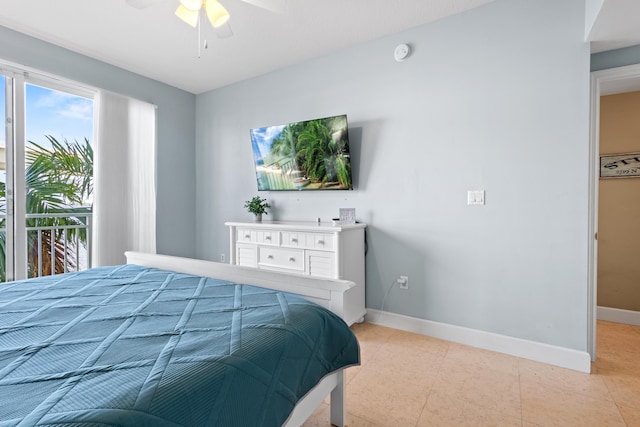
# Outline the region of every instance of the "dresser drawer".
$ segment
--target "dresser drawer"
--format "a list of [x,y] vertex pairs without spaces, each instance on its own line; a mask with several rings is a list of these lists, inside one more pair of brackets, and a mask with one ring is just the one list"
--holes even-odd
[[334,235],[326,233],[291,232],[282,232],[282,246],[289,247],[296,247],[308,249],[327,250],[334,250]]
[[256,233],[257,242],[261,244],[276,245],[280,244],[279,238],[280,234],[278,231],[262,230],[257,230]]
[[258,250],[258,262],[261,267],[267,267],[292,270],[299,272],[304,272],[304,261],[305,259],[303,250],[271,247],[265,247],[261,246]]
[[248,243],[257,243],[257,231],[255,230],[238,228],[236,236],[236,240],[237,242]]
[[254,229],[241,229],[239,228],[237,232],[236,241],[239,243],[253,243],[275,245],[280,245],[280,233],[277,231]]

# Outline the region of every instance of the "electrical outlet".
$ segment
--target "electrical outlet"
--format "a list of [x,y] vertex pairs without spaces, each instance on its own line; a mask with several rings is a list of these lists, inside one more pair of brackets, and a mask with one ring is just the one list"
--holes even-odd
[[222,253],[220,255],[220,262],[223,262],[224,264],[225,260],[225,255],[226,254]]
[[402,275],[400,275],[396,280],[396,281],[399,285],[400,289],[408,290],[409,288],[409,280],[408,276]]

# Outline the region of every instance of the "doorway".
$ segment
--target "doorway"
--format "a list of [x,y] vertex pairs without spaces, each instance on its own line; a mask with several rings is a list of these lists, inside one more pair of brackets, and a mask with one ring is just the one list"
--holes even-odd
[[92,186],[93,92],[0,64],[0,115],[4,124],[0,138],[0,282],[43,276],[84,269],[90,265],[90,254]]
[[598,249],[597,235],[598,231],[599,180],[600,160],[600,111],[601,96],[609,94],[640,91],[640,64],[593,72],[591,76],[591,112],[590,151],[589,205],[589,243],[588,247],[589,261],[588,284],[588,350],[593,361],[596,359],[596,347],[597,297]]

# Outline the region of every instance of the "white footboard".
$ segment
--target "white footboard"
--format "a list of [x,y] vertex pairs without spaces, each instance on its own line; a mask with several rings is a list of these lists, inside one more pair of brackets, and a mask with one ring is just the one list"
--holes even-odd
[[328,309],[338,315],[349,325],[361,320],[363,313],[350,312],[350,305],[345,303],[351,292],[355,292],[355,283],[351,281],[310,277],[278,272],[260,270],[233,265],[209,261],[164,255],[151,254],[136,252],[126,252],[127,263],[209,277],[278,290],[300,295]]

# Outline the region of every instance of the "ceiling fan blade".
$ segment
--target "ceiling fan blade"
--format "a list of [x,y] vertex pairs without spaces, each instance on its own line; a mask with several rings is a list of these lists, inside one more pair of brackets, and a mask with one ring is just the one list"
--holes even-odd
[[245,2],[253,5],[273,12],[282,14],[286,12],[287,0],[241,0]]
[[164,0],[125,0],[127,4],[135,8],[139,9],[143,9],[153,5],[162,1]]
[[215,33],[218,38],[228,38],[234,35],[233,34],[230,24],[227,21],[226,23],[217,27],[213,27]]

